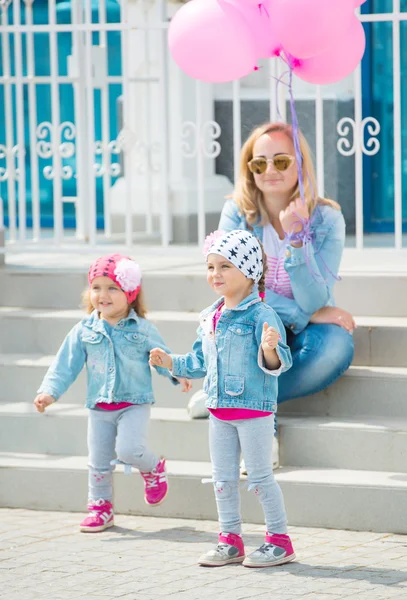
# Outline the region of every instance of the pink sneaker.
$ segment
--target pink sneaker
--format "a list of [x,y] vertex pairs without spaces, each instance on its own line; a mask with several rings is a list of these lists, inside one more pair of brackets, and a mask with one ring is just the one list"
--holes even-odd
[[88,505],[89,515],[80,523],[80,532],[100,532],[110,527],[114,526],[114,515],[112,503],[109,501],[101,499],[95,501],[91,501]]
[[262,546],[245,558],[242,566],[249,567],[267,567],[281,565],[290,562],[296,558],[295,553],[290,538],[287,534],[272,534],[266,533],[265,542]]
[[168,484],[165,465],[165,459],[161,459],[152,472],[140,472],[145,482],[145,500],[148,505],[159,505],[166,497],[168,490]]
[[243,562],[245,558],[244,544],[240,535],[229,533],[220,533],[218,537],[218,543],[216,547],[200,557],[198,561],[198,565],[211,567],[224,566],[230,564]]

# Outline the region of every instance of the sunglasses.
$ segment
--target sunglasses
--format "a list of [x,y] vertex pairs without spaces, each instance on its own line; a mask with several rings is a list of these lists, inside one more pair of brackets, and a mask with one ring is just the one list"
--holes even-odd
[[262,174],[266,172],[269,163],[273,164],[276,170],[283,172],[287,170],[294,163],[295,159],[293,156],[286,154],[279,154],[272,158],[268,159],[264,157],[256,157],[252,159],[248,162],[248,166],[250,170],[253,174]]

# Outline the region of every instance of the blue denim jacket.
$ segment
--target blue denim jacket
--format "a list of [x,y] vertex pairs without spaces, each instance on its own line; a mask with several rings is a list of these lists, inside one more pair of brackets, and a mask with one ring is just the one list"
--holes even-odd
[[[284,297],[271,290],[266,290],[266,302],[274,308],[286,327],[296,334],[300,332],[308,325],[311,315],[322,307],[329,305],[334,305],[333,290],[340,264],[345,240],[345,222],[341,212],[328,205],[319,204],[311,216],[311,227],[312,243],[297,248],[287,245],[285,264],[285,268],[290,278],[294,299]],[[263,227],[259,225],[250,226],[247,222],[245,216],[239,209],[234,200],[229,200],[224,204],[219,224],[219,229],[227,231],[235,229],[251,230],[259,240],[263,241]]]
[[[286,343],[285,330],[279,318],[271,307],[261,301],[257,293],[252,293],[233,309],[225,309],[219,319],[215,333],[213,329],[213,316],[222,299],[203,311],[200,316],[200,326],[197,331],[198,337],[193,346],[193,351],[185,355],[172,355],[173,363],[172,373],[176,376],[191,378],[201,378],[205,376],[204,390],[208,395],[207,408],[244,408],[274,412],[277,407],[278,382],[277,376],[291,367],[292,361],[290,350]],[[265,322],[279,331],[281,338],[276,349],[282,365],[278,369],[271,371],[266,368],[261,347],[262,328]]]
[[[72,329],[64,340],[37,393],[49,394],[58,400],[76,379],[85,364],[87,371],[87,387],[86,408],[94,408],[97,402],[127,402],[135,404],[154,403],[151,373],[148,361],[150,350],[157,346],[170,353],[154,324],[140,317],[132,309],[127,317],[116,324],[109,334],[104,322],[95,310]],[[165,368],[155,367],[160,374],[171,378],[173,383],[178,383]]]

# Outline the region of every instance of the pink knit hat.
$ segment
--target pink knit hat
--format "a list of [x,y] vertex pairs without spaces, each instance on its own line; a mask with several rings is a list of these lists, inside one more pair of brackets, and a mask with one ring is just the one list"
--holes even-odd
[[112,254],[103,256],[97,259],[91,266],[88,273],[88,281],[90,286],[93,280],[98,277],[108,277],[120,287],[125,294],[130,305],[135,300],[141,288],[141,280],[142,276],[140,266],[129,258],[119,254]]

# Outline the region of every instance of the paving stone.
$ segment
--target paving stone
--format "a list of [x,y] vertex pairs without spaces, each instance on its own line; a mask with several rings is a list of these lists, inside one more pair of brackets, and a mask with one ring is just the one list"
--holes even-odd
[[[298,558],[297,562],[270,569],[246,569],[240,565],[216,569],[203,568],[196,565],[197,557],[216,542],[216,524],[211,522],[143,517],[121,516],[121,527],[111,529],[100,535],[83,535],[77,530],[78,515],[18,510],[0,509],[0,538],[4,534],[4,544],[0,546],[0,600],[70,600],[86,598],[90,600],[156,600],[161,597],[179,600],[211,600],[220,597],[224,600],[266,599],[283,600],[310,598],[317,600],[343,600],[356,597],[361,600],[401,599],[407,597],[407,537],[359,532],[298,528],[290,528]],[[260,545],[263,535],[262,526],[245,525],[244,534],[248,552]]]

